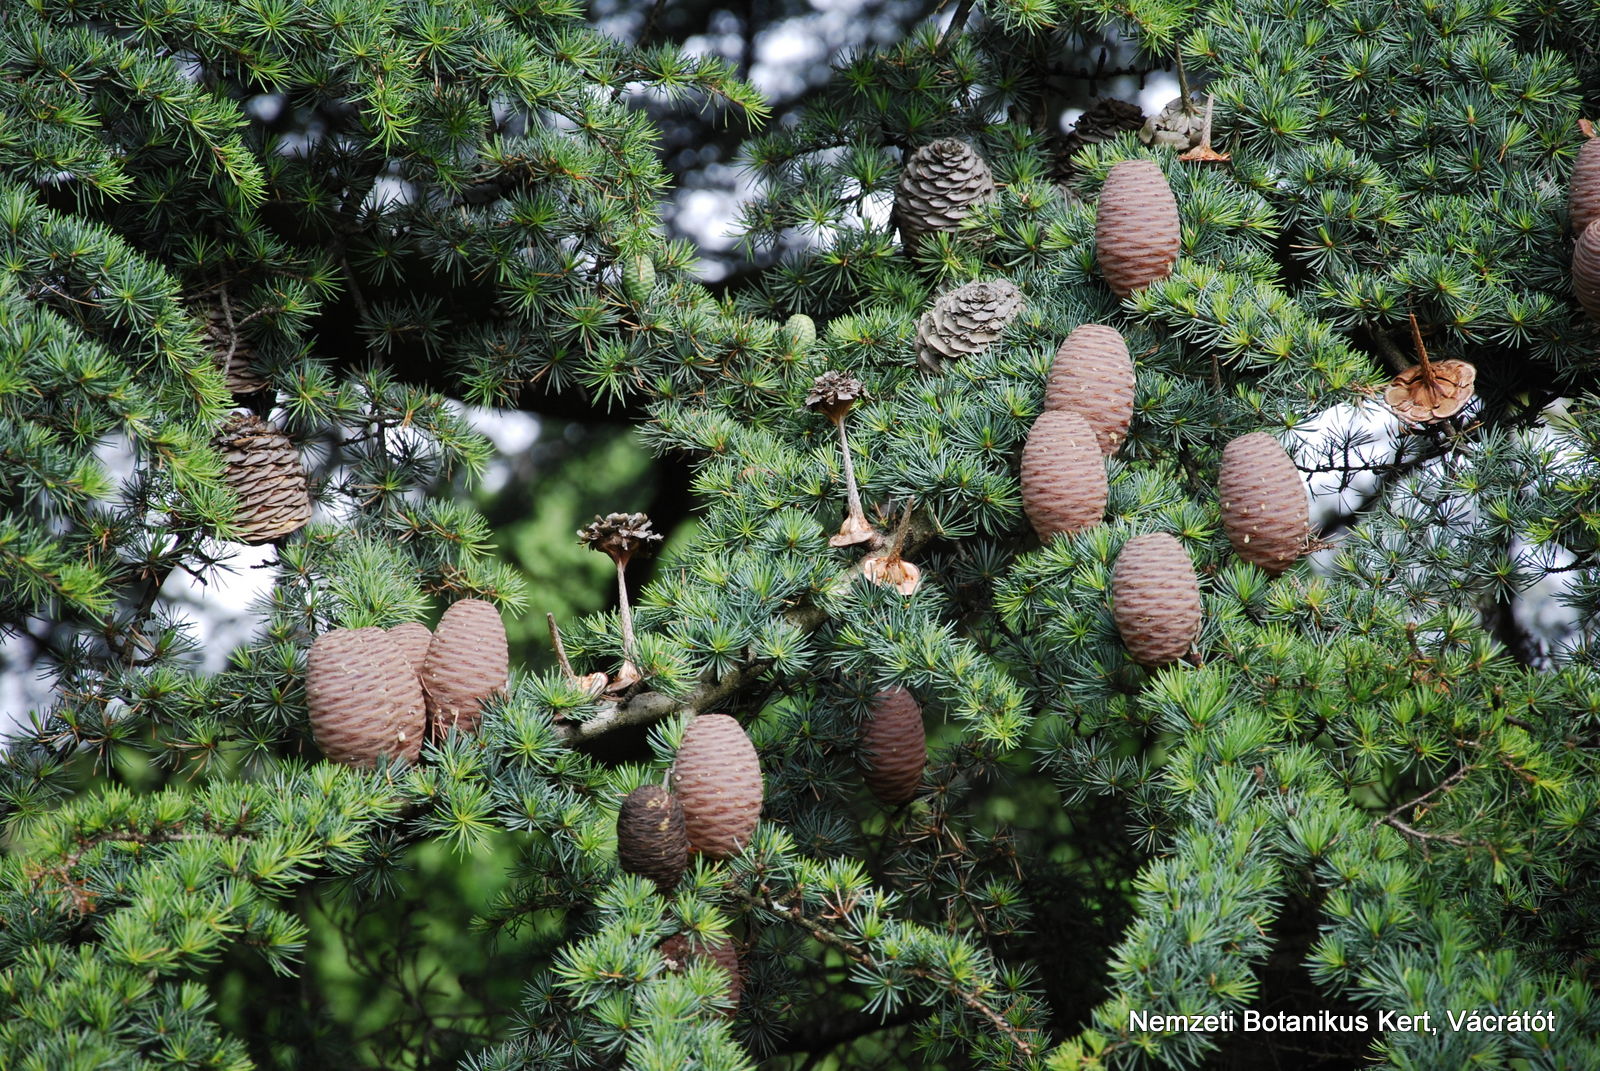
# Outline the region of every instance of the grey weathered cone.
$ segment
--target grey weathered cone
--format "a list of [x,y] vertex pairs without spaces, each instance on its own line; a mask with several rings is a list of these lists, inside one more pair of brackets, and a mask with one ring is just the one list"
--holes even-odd
[[408,622],[386,629],[387,634],[392,639],[420,679],[433,635],[432,631],[425,625],[419,622]]
[[944,360],[954,360],[980,352],[1000,338],[1006,327],[1024,306],[1021,292],[1007,280],[971,282],[939,296],[919,319],[916,340],[918,365],[931,372],[942,371]]
[[875,798],[885,805],[895,806],[906,802],[914,797],[921,782],[926,763],[926,738],[920,705],[907,689],[896,687],[876,694],[864,728],[861,739],[865,783]]
[[508,642],[503,622],[493,604],[477,599],[463,599],[452,604],[443,614],[434,633],[422,671],[422,681],[427,700],[431,737],[444,738],[452,727],[471,733],[477,728],[482,715],[481,703],[507,687],[509,666]]
[[240,541],[251,544],[266,543],[300,529],[310,519],[312,508],[306,475],[294,446],[283,433],[254,414],[236,413],[229,418],[212,442],[226,461],[222,479],[240,500],[240,511],[236,518]]
[[1131,419],[1134,402],[1135,380],[1133,365],[1125,342],[1119,332],[1108,326],[1085,324],[1075,328],[1059,347],[1047,378],[1044,402],[1045,410],[1072,409],[1082,414],[1095,431],[1100,452],[1108,457],[1115,453],[1125,438]]
[[1169,274],[1181,248],[1181,227],[1176,201],[1159,164],[1149,160],[1126,160],[1115,165],[1106,179],[1097,204],[1096,229],[1097,256],[1103,277],[1114,293],[1124,298]]
[[662,892],[670,891],[677,884],[688,864],[688,842],[683,811],[676,797],[659,785],[649,784],[635,789],[625,797],[619,810],[617,825],[618,863],[624,871],[650,878]]
[[922,236],[935,231],[954,232],[976,205],[993,198],[996,189],[991,171],[983,159],[966,143],[956,138],[944,138],[923,146],[914,152],[907,161],[896,189],[894,219],[908,252],[913,252]]
[[1591,223],[1600,218],[1600,136],[1586,139],[1580,148],[1569,181],[1569,212],[1572,229],[1575,235],[1581,235]]
[[1158,114],[1150,118],[1139,131],[1139,140],[1148,146],[1174,148],[1180,152],[1195,148],[1201,141],[1203,122],[1204,99],[1197,94],[1192,94],[1186,109],[1184,97],[1180,96],[1167,103]]
[[1041,541],[1047,543],[1057,534],[1077,532],[1101,523],[1109,496],[1105,465],[1094,430],[1080,413],[1072,410],[1046,410],[1039,415],[1030,431],[1021,458],[1022,507]]
[[1592,319],[1600,320],[1600,218],[1589,223],[1578,237],[1573,250],[1571,265],[1572,282],[1575,294],[1581,306]]
[[306,694],[312,732],[317,746],[332,761],[370,768],[381,756],[416,761],[425,731],[424,697],[418,681],[392,637],[379,628],[334,629],[317,636],[309,651],[306,679]]
[[1176,538],[1164,532],[1137,536],[1125,543],[1114,565],[1111,587],[1113,619],[1132,659],[1147,666],[1160,666],[1176,661],[1188,652],[1199,632],[1202,621],[1202,605],[1197,578],[1190,557]]
[[227,315],[220,304],[206,303],[200,309],[206,320],[205,342],[212,352],[215,365],[222,371],[227,388],[235,396],[247,396],[267,388],[268,381],[250,366],[255,353],[253,344],[236,330],[229,331]]
[[754,833],[763,804],[763,784],[757,751],[737,721],[724,714],[710,713],[698,715],[688,724],[674,762],[673,787],[682,807],[691,851],[715,858],[726,858],[739,852]]
[[1225,447],[1219,474],[1219,497],[1223,527],[1237,555],[1275,576],[1288,568],[1306,551],[1310,531],[1308,498],[1301,477],[1291,458],[1271,435],[1256,431],[1234,439]]
[[669,969],[675,972],[682,972],[696,959],[708,960],[720,967],[729,976],[725,994],[730,1007],[726,1014],[731,1017],[736,1011],[742,998],[743,982],[742,968],[733,941],[727,937],[711,942],[702,942],[681,933],[665,940],[659,947]]

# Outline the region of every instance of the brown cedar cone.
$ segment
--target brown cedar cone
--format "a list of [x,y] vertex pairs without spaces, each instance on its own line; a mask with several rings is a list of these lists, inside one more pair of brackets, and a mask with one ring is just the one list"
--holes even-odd
[[715,858],[728,858],[741,850],[753,834],[762,808],[763,782],[757,753],[738,721],[722,713],[700,714],[689,723],[676,756],[673,778],[675,792],[682,807],[691,850]]
[[723,938],[714,942],[702,943],[681,932],[665,941],[658,947],[669,969],[681,973],[694,959],[708,959],[726,972],[728,983],[725,993],[729,1005],[728,1016],[732,1017],[736,1012],[742,996],[743,982],[742,970],[737,953],[731,938]]
[[1021,458],[1022,506],[1041,541],[1047,543],[1057,534],[1077,532],[1101,523],[1107,503],[1108,487],[1105,466],[1095,433],[1084,416],[1073,410],[1048,410],[1040,414],[1029,433]]
[[220,304],[207,303],[199,309],[206,319],[205,342],[212,352],[214,363],[223,373],[227,388],[234,396],[247,396],[267,388],[267,380],[250,366],[255,353],[253,344],[236,329],[230,333],[227,323],[227,316]]
[[1095,431],[1100,452],[1108,457],[1115,453],[1126,436],[1133,409],[1135,380],[1132,362],[1125,342],[1119,332],[1108,326],[1087,324],[1078,326],[1059,347],[1047,379],[1044,403],[1045,410],[1072,409],[1083,415]]
[[1290,457],[1271,435],[1256,431],[1234,439],[1224,449],[1219,478],[1219,494],[1223,527],[1237,555],[1274,575],[1283,572],[1305,552],[1309,537],[1309,509],[1307,495],[1299,473]]
[[1099,196],[1096,220],[1097,255],[1103,277],[1114,293],[1123,298],[1167,276],[1180,251],[1181,228],[1176,201],[1159,164],[1150,160],[1127,160],[1114,165]]
[[688,843],[683,810],[674,796],[659,785],[647,784],[635,789],[625,797],[619,810],[617,825],[618,863],[624,871],[650,878],[663,893],[669,891],[677,884],[688,864]]
[[1446,419],[1461,411],[1473,399],[1476,370],[1472,364],[1458,359],[1432,360],[1427,367],[1432,373],[1431,382],[1425,374],[1424,366],[1420,364],[1408,368],[1395,377],[1385,389],[1384,400],[1402,419],[1417,425],[1425,425]]
[[1089,107],[1075,122],[1071,131],[1059,139],[1058,158],[1055,173],[1064,177],[1071,171],[1071,158],[1087,146],[1104,142],[1123,132],[1140,130],[1146,118],[1137,104],[1115,98],[1102,98]]
[[971,282],[938,297],[919,319],[916,340],[918,365],[931,372],[941,371],[943,360],[954,360],[984,350],[1002,335],[1005,328],[1023,307],[1022,295],[1014,285],[1002,278],[988,282]]
[[482,716],[481,703],[507,686],[509,662],[507,635],[501,617],[493,605],[478,599],[463,599],[452,604],[443,614],[432,639],[422,671],[422,681],[427,700],[431,737],[444,738],[453,726],[469,733],[475,730]]
[[419,622],[408,622],[385,630],[419,678],[422,672],[433,635],[427,626]]
[[393,638],[379,628],[334,629],[318,636],[310,648],[306,678],[306,694],[314,742],[331,761],[369,768],[383,755],[415,762],[425,732],[425,707],[421,687]]
[[1204,99],[1198,94],[1191,94],[1188,109],[1182,96],[1173,99],[1143,125],[1138,135],[1141,142],[1148,146],[1174,148],[1181,152],[1196,148],[1202,141]]
[[1579,236],[1572,254],[1571,271],[1574,290],[1579,302],[1587,314],[1593,319],[1600,320],[1600,225],[1600,218],[1589,224]]
[[1201,627],[1202,605],[1196,576],[1190,557],[1175,537],[1164,532],[1136,536],[1124,545],[1114,567],[1111,586],[1113,619],[1132,658],[1145,666],[1160,666],[1176,661],[1189,651]]
[[1586,139],[1580,148],[1574,164],[1569,183],[1569,215],[1574,234],[1581,235],[1587,230],[1589,224],[1600,218],[1600,138],[1591,137]]
[[225,458],[224,483],[236,493],[242,507],[236,518],[240,540],[251,545],[269,542],[300,529],[310,519],[312,508],[305,471],[293,445],[283,433],[254,414],[238,413],[231,415],[212,442]]
[[866,786],[880,802],[888,806],[903,804],[915,796],[926,765],[926,739],[920,706],[909,691],[896,687],[876,694],[861,739]]
[[906,162],[895,196],[894,219],[908,253],[914,253],[921,236],[936,231],[954,232],[975,206],[994,197],[995,189],[992,173],[983,159],[964,141],[947,137],[917,149]]

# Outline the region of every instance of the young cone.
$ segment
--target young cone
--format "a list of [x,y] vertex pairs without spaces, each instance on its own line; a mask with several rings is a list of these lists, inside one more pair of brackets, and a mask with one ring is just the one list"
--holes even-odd
[[728,858],[741,850],[755,830],[763,803],[763,782],[757,753],[740,724],[728,715],[713,713],[696,716],[686,729],[676,757],[673,778],[674,790],[682,807],[691,850],[715,858]]
[[422,680],[427,700],[431,736],[443,739],[452,727],[468,732],[475,731],[482,716],[481,704],[489,697],[504,690],[508,683],[509,655],[505,627],[495,606],[482,600],[464,599],[452,604],[441,617],[424,662]]
[[313,737],[320,750],[332,761],[363,767],[373,766],[381,755],[415,762],[425,731],[424,699],[420,685],[395,640],[380,628],[334,629],[315,638],[307,658],[306,695]]
[[1283,572],[1305,552],[1309,537],[1309,509],[1307,493],[1292,459],[1270,434],[1255,431],[1235,439],[1225,447],[1219,474],[1219,495],[1223,527],[1237,555],[1274,575]]
[[623,290],[628,299],[636,304],[644,303],[655,284],[656,274],[653,262],[647,255],[634,255],[625,259],[622,272]]
[[896,687],[876,694],[861,739],[865,783],[876,799],[888,806],[903,804],[915,796],[926,765],[926,739],[920,706],[912,695],[903,688]]
[[1198,583],[1191,559],[1176,538],[1166,533],[1152,533],[1131,538],[1120,551],[1113,572],[1111,588],[1113,619],[1133,660],[1151,667],[1173,663],[1189,651],[1201,627],[1202,606]]
[[238,539],[249,544],[262,544],[282,537],[302,528],[310,518],[312,509],[306,475],[294,446],[283,433],[254,414],[238,413],[231,416],[212,442],[225,459],[224,482],[239,496]]
[[729,1008],[726,1014],[731,1018],[735,1013],[742,998],[743,973],[737,952],[731,939],[726,937],[710,943],[703,943],[681,933],[665,940],[659,947],[669,969],[675,972],[682,972],[696,959],[710,960],[727,974],[728,982],[725,993]]
[[786,320],[783,329],[784,333],[797,349],[807,349],[815,342],[817,335],[816,325],[812,317],[803,313],[795,313]]
[[1572,283],[1577,298],[1586,313],[1593,319],[1600,320],[1600,219],[1595,219],[1581,232],[1574,247],[1571,264]]
[[940,372],[944,361],[957,359],[980,352],[1000,338],[1006,327],[1023,307],[1022,295],[1015,285],[1003,280],[968,283],[937,298],[929,309],[919,318],[916,337],[918,364],[927,371]]
[[1074,410],[1047,410],[1039,415],[1030,431],[1021,457],[1021,485],[1023,509],[1042,542],[1048,542],[1057,534],[1078,532],[1102,522],[1108,495],[1106,471],[1095,432],[1084,416]]
[[1096,220],[1097,255],[1103,277],[1114,293],[1123,298],[1168,275],[1181,247],[1181,228],[1176,201],[1159,164],[1149,160],[1127,160],[1114,165],[1099,196]]
[[1115,453],[1125,438],[1132,416],[1135,387],[1134,369],[1126,344],[1119,332],[1108,326],[1087,324],[1077,327],[1059,347],[1046,382],[1044,410],[1075,410],[1083,415],[1095,432],[1100,452],[1108,457]]
[[1569,213],[1572,230],[1575,235],[1582,235],[1591,223],[1600,218],[1600,138],[1588,137],[1580,148],[1573,167],[1569,183]]
[[688,843],[683,810],[675,796],[659,785],[650,784],[638,787],[625,797],[619,811],[617,825],[618,861],[623,870],[650,878],[662,892],[667,892],[677,884],[688,864]]
[[985,161],[965,142],[953,137],[935,141],[916,150],[907,161],[896,190],[894,219],[908,253],[914,253],[921,236],[937,231],[954,232],[975,206],[992,198],[996,192],[993,177]]

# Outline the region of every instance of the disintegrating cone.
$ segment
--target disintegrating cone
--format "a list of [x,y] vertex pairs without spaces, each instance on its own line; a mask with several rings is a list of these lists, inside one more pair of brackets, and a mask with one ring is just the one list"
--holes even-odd
[[622,274],[623,290],[628,299],[636,304],[644,302],[655,284],[656,273],[653,261],[647,255],[635,255],[625,259]]
[[212,442],[225,458],[224,481],[240,500],[240,512],[236,518],[240,541],[251,544],[267,543],[293,532],[308,523],[312,509],[306,475],[294,446],[283,433],[253,414],[233,414]]
[[1150,118],[1139,131],[1139,138],[1146,146],[1173,148],[1181,152],[1195,148],[1201,143],[1204,101],[1195,93],[1190,98],[1187,108],[1183,96],[1177,97],[1164,106],[1158,114]]
[[1087,146],[1110,140],[1120,133],[1140,130],[1146,119],[1138,105],[1115,98],[1101,98],[1084,111],[1067,134],[1059,140],[1061,157],[1070,170],[1072,158]]
[[1589,224],[1600,218],[1600,138],[1586,138],[1580,149],[1573,168],[1569,184],[1569,212],[1573,234],[1582,235],[1588,228]]
[[425,730],[425,709],[421,687],[395,640],[379,628],[334,629],[318,636],[310,648],[306,678],[306,693],[313,737],[320,750],[332,761],[370,768],[382,755],[413,762],[418,757]]
[[1126,436],[1133,410],[1135,381],[1133,365],[1126,344],[1119,332],[1108,326],[1086,324],[1075,328],[1059,348],[1047,378],[1044,405],[1045,410],[1072,409],[1083,415],[1095,431],[1101,454],[1109,457],[1115,453]]
[[1225,447],[1219,477],[1219,495],[1223,527],[1237,555],[1274,575],[1283,572],[1305,552],[1309,538],[1309,508],[1306,490],[1291,458],[1270,434],[1255,431],[1235,439]]
[[1000,338],[1006,327],[1023,307],[1022,295],[1014,285],[1003,279],[990,282],[971,282],[940,296],[920,318],[917,327],[917,357],[919,365],[932,373],[942,370],[944,360],[953,360],[980,352]]
[[1197,579],[1190,557],[1174,536],[1162,532],[1138,536],[1128,541],[1120,552],[1113,571],[1111,590],[1114,622],[1132,659],[1146,666],[1161,666],[1175,661],[1187,653],[1201,629],[1202,605]]
[[665,941],[658,947],[670,970],[681,973],[694,959],[708,959],[727,973],[728,983],[725,993],[730,1008],[727,1014],[731,1017],[736,1011],[742,998],[743,976],[737,952],[731,939],[726,937],[711,943],[702,943],[681,932]]
[[255,353],[253,344],[236,330],[229,331],[227,315],[220,304],[205,304],[201,309],[206,319],[205,342],[212,352],[215,365],[222,371],[227,388],[234,396],[248,396],[265,389],[268,381],[250,366]]
[[387,634],[392,640],[420,679],[433,635],[426,625],[416,622],[408,622],[386,630]]
[[1573,250],[1571,268],[1573,287],[1579,303],[1591,318],[1600,320],[1600,225],[1600,218],[1589,224],[1580,234]]
[[1176,201],[1159,164],[1149,160],[1127,160],[1114,165],[1100,193],[1096,221],[1097,255],[1103,277],[1114,293],[1123,298],[1169,275],[1181,247],[1181,228]]
[[676,757],[673,779],[675,792],[682,807],[691,850],[715,858],[726,858],[738,853],[752,836],[762,809],[763,785],[757,752],[738,722],[725,714],[699,714],[688,725]]
[[625,797],[619,811],[617,826],[618,860],[623,870],[651,879],[662,892],[669,891],[677,884],[688,864],[688,843],[683,811],[677,799],[662,787],[652,784],[639,787]]
[[861,744],[865,767],[864,780],[875,798],[889,807],[905,803],[916,795],[926,764],[926,739],[921,709],[914,697],[905,689],[896,687],[877,694],[862,733]]
[[1424,425],[1446,419],[1461,411],[1473,399],[1476,370],[1473,365],[1461,359],[1432,360],[1427,367],[1433,374],[1430,380],[1422,364],[1415,365],[1398,374],[1385,389],[1384,400],[1401,418],[1413,424]]
[[507,635],[501,617],[493,605],[482,600],[466,599],[453,603],[440,618],[424,663],[422,680],[427,699],[431,736],[442,739],[453,726],[467,733],[475,730],[482,716],[481,703],[507,686],[509,663]]
[[811,317],[803,313],[797,313],[790,316],[786,321],[783,328],[784,332],[797,349],[807,349],[815,340],[817,335],[816,324]]
[[1077,532],[1100,523],[1106,508],[1108,488],[1105,466],[1094,431],[1084,416],[1072,410],[1048,410],[1040,414],[1029,433],[1021,458],[1022,506],[1041,541],[1048,543],[1056,534]]
[[914,252],[921,236],[936,231],[954,232],[975,206],[994,197],[995,185],[989,167],[971,147],[959,139],[945,138],[921,147],[908,159],[896,190],[894,220],[908,252]]

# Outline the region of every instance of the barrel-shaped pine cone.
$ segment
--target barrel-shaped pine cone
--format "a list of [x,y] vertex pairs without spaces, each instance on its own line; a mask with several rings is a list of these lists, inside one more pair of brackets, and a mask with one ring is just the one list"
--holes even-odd
[[292,442],[279,430],[253,414],[238,413],[231,416],[212,442],[225,459],[223,481],[239,498],[240,511],[235,519],[241,541],[250,544],[264,544],[300,529],[311,518],[312,508],[306,474]]
[[1176,538],[1164,532],[1136,536],[1124,545],[1114,566],[1111,587],[1113,619],[1131,657],[1141,664],[1154,667],[1177,661],[1190,650],[1202,624],[1202,603],[1197,579],[1190,557]]
[[935,141],[916,150],[907,161],[895,194],[894,220],[909,251],[914,251],[920,236],[937,231],[953,232],[959,229],[962,221],[977,205],[992,198],[996,191],[992,174],[984,159],[966,143],[953,137]]
[[466,599],[453,603],[442,616],[432,638],[422,672],[422,683],[427,698],[431,736],[442,739],[453,727],[465,732],[475,731],[482,716],[482,703],[508,686],[509,660],[507,636],[501,617],[493,605],[482,600]]
[[1573,250],[1571,266],[1572,282],[1577,299],[1587,314],[1593,319],[1600,320],[1600,218],[1589,224],[1579,236]]
[[1113,292],[1124,298],[1169,274],[1181,248],[1181,227],[1176,200],[1158,163],[1148,160],[1130,160],[1115,164],[1108,176],[1099,197],[1096,220],[1096,251],[1102,275]]
[[1288,454],[1270,434],[1255,431],[1235,439],[1225,446],[1219,476],[1219,494],[1222,525],[1237,555],[1274,575],[1283,572],[1306,551],[1310,529],[1308,497],[1299,472]]
[[1021,457],[1021,494],[1023,508],[1040,540],[1047,543],[1057,534],[1074,533],[1101,523],[1109,494],[1104,460],[1094,431],[1084,416],[1073,410],[1046,410],[1039,415],[1028,435]]
[[380,628],[334,629],[315,638],[308,656],[306,695],[313,738],[321,751],[332,761],[369,768],[381,757],[416,761],[425,732],[425,708],[421,686],[394,640]]
[[1575,160],[1569,184],[1569,214],[1574,235],[1581,235],[1591,223],[1600,218],[1600,137],[1585,139]]
[[1135,381],[1133,364],[1124,339],[1113,327],[1085,324],[1077,327],[1059,347],[1047,378],[1044,405],[1045,410],[1072,409],[1083,415],[1095,432],[1101,453],[1108,457],[1115,453],[1125,438],[1130,424],[1134,403]]
[[675,760],[673,779],[675,793],[681,805],[691,851],[714,858],[726,858],[738,853],[753,835],[763,804],[763,784],[757,751],[737,721],[725,714],[709,713],[696,716],[687,726]]
[[617,825],[618,862],[624,871],[650,878],[662,892],[670,891],[677,884],[688,864],[688,843],[683,811],[676,797],[659,785],[650,784],[638,787],[625,797],[619,810]]
[[433,635],[432,631],[425,625],[419,622],[407,622],[385,630],[420,679]]
[[914,797],[921,782],[926,764],[926,738],[920,705],[908,690],[897,687],[876,694],[861,739],[865,783],[875,798],[889,807],[903,804]]
[[728,982],[725,993],[729,1006],[727,1014],[731,1017],[736,1011],[742,998],[743,974],[737,951],[731,938],[722,938],[713,942],[700,942],[680,933],[661,943],[659,949],[671,971],[682,972],[695,959],[708,959],[727,972]]

